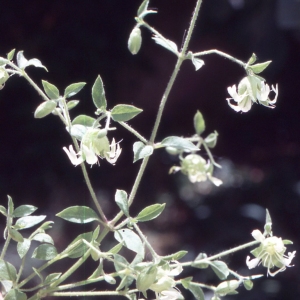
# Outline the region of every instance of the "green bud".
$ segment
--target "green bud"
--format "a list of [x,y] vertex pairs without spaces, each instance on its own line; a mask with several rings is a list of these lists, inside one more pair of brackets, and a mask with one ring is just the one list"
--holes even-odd
[[1,67],[0,70],[0,85],[4,85],[4,83],[8,80],[9,76],[9,75],[5,68]]
[[142,41],[141,32],[140,28],[136,27],[132,30],[132,31],[129,37],[128,44],[128,48],[130,52],[134,55],[137,54],[140,49]]
[[171,155],[176,155],[180,154],[181,151],[174,147],[169,146],[165,148],[167,152]]
[[247,64],[250,65],[254,63],[255,63],[255,62],[257,58],[256,54],[254,52],[248,61]]
[[107,129],[100,129],[98,134],[97,137],[100,138],[101,138],[107,135]]
[[250,280],[247,280],[243,281],[243,284],[246,290],[251,290],[253,287],[253,282]]

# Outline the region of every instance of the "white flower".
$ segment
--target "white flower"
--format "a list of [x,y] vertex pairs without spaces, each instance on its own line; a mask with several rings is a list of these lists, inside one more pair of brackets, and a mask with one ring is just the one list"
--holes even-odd
[[[262,242],[259,247],[250,252],[257,258],[251,259],[247,255],[246,263],[249,269],[251,269],[257,266],[261,263],[265,267],[268,269],[268,275],[274,276],[278,273],[284,271],[286,267],[290,267],[293,265],[290,265],[292,260],[295,256],[296,251],[287,253],[289,254],[285,256],[286,247],[283,245],[290,242],[281,241],[282,239],[274,236],[266,237],[258,230],[253,230],[252,235],[256,241]],[[273,273],[269,270],[276,266],[279,269]]]
[[91,165],[99,163],[98,157],[106,159],[109,163],[114,164],[120,155],[121,151],[120,145],[113,139],[110,145],[108,139],[105,134],[104,136],[100,135],[100,129],[96,128],[89,128],[85,133],[82,138],[80,146],[80,151],[76,154],[72,146],[69,146],[69,151],[65,146],[63,149],[67,154],[72,164],[77,165],[85,161]]
[[[228,103],[231,108],[238,112],[246,112],[250,110],[253,103],[259,103],[265,106],[270,108],[274,108],[274,104],[276,103],[278,94],[278,88],[277,84],[275,88],[273,85],[271,91],[268,84],[266,84],[262,78],[255,75],[248,75],[241,80],[238,86],[238,91],[235,85],[227,88],[228,92],[231,97],[226,99]],[[276,94],[272,101],[269,97],[269,93],[272,91]]]

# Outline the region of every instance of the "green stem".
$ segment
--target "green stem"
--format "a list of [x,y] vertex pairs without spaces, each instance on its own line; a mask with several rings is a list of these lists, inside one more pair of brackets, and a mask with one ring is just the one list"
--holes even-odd
[[61,297],[63,296],[72,297],[76,297],[83,296],[81,297],[94,296],[124,296],[130,292],[132,293],[134,292],[138,292],[138,290],[133,290],[135,291],[89,291],[91,292],[85,291],[66,292],[54,292],[47,295],[50,296],[57,296]]
[[124,122],[120,122],[118,123],[133,134],[141,141],[146,144],[147,144],[148,140],[147,142],[147,139],[146,139],[130,126],[126,123]]
[[194,53],[194,56],[201,56],[211,54],[217,54],[226,58],[227,58],[243,67],[244,68],[246,68],[246,63],[242,62],[244,61],[239,60],[228,54],[223,52],[216,49],[211,49],[213,50],[210,50]]
[[9,235],[7,237],[1,253],[0,259],[1,259],[3,260],[9,245],[11,238]]
[[207,261],[211,261],[219,258],[233,253],[241,250],[255,245],[261,242],[258,241],[253,241],[236,247],[212,256],[202,259],[196,261],[192,261],[183,263],[181,263],[181,266],[190,266],[195,263],[199,264],[200,263],[204,263]]

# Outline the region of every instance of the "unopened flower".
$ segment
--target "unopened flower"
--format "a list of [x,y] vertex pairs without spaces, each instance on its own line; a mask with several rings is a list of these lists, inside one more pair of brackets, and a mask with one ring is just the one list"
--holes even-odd
[[[259,103],[265,106],[270,108],[274,108],[274,104],[276,103],[278,94],[278,86],[270,88],[268,84],[265,84],[264,80],[260,77],[255,75],[248,75],[241,80],[239,84],[237,90],[236,85],[227,88],[228,92],[232,98],[227,98],[228,103],[231,108],[238,112],[240,111],[245,112],[249,111],[251,108],[253,103]],[[271,100],[269,97],[271,91],[275,92],[275,97]]]
[[80,151],[76,154],[72,146],[69,146],[69,151],[65,146],[63,149],[67,154],[73,165],[77,165],[85,161],[91,165],[98,163],[98,157],[106,159],[109,163],[114,164],[120,155],[121,149],[118,143],[113,139],[110,145],[109,141],[105,134],[103,137],[101,130],[97,128],[89,128],[83,136],[80,146]]
[[175,288],[170,288],[169,290],[165,290],[160,293],[158,299],[161,300],[175,300],[184,299],[180,291]]
[[[259,230],[255,230],[251,233],[255,240],[261,242],[260,246],[252,251],[251,252],[256,258],[252,259],[248,256],[246,260],[246,263],[249,269],[251,269],[257,266],[261,263],[265,267],[268,269],[268,275],[274,276],[278,273],[284,271],[288,267],[292,267],[291,262],[295,255],[296,251],[290,252],[289,251],[288,255],[284,254],[286,250],[285,244],[292,243],[288,241],[282,241],[282,239],[275,236],[265,237]],[[269,270],[275,267],[279,269],[273,273]]]
[[181,170],[182,173],[188,176],[189,179],[192,183],[206,181],[208,178],[214,185],[218,186],[222,184],[222,181],[212,176],[212,165],[199,155],[197,154],[190,154],[181,160],[181,167],[173,168],[174,172],[175,171]]
[[135,27],[132,31],[129,37],[128,44],[128,48],[130,52],[134,55],[138,53],[141,47],[142,41],[141,31],[139,27]]

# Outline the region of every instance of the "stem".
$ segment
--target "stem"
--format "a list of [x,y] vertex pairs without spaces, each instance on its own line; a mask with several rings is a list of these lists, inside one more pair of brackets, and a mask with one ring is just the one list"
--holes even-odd
[[255,245],[261,242],[258,241],[253,241],[236,247],[229,250],[224,251],[220,253],[206,258],[195,261],[185,262],[186,263],[181,263],[181,266],[190,266],[195,263],[204,263],[208,261],[211,261],[230,254]]
[[[89,292],[85,291],[77,291],[73,292],[54,292],[47,295],[50,296],[57,296],[61,297],[62,296],[66,296],[71,297],[71,296],[75,297],[84,296],[82,297],[89,296],[114,296],[112,295],[119,296],[124,296],[130,291],[93,291]],[[134,290],[134,292],[138,292],[138,290]]]
[[246,68],[246,63],[242,62],[244,61],[239,60],[228,54],[223,52],[216,49],[211,49],[213,50],[210,50],[194,53],[194,56],[201,56],[211,54],[217,54],[226,58],[227,58],[243,67],[244,68]]
[[8,235],[7,237],[1,253],[0,259],[3,259],[5,255],[11,239],[12,238]]
[[121,121],[121,122],[118,123],[133,134],[141,141],[146,144],[147,144],[148,140],[147,142],[147,139],[146,139],[130,126],[126,123]]

